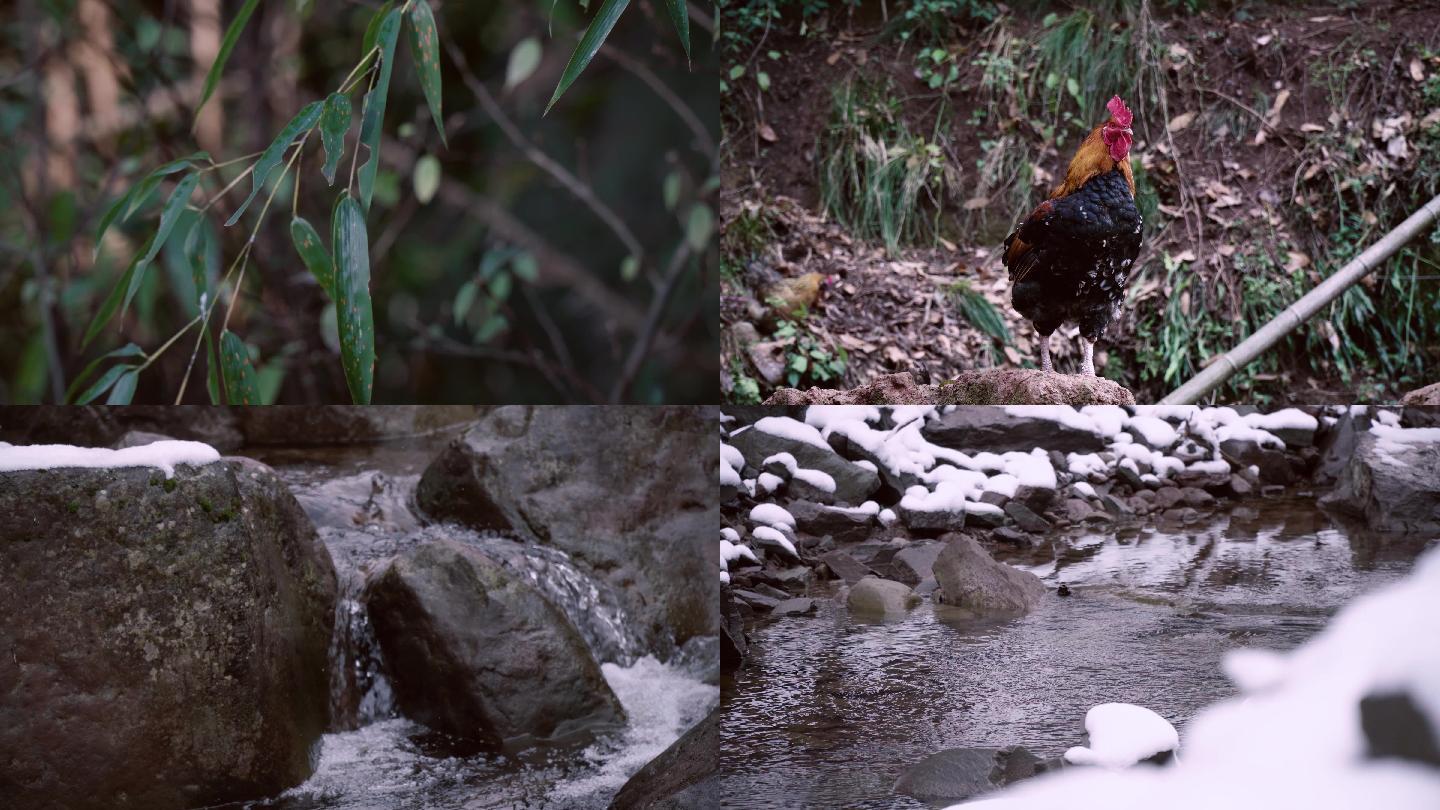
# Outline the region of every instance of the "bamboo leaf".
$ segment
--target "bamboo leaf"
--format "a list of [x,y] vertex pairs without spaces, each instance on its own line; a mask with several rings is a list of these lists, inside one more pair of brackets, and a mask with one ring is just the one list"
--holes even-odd
[[137,344],[130,343],[125,346],[107,353],[90,362],[73,381],[66,392],[65,401],[79,404],[74,398],[75,393],[82,383],[101,363],[110,358],[120,357],[145,356],[143,351]]
[[254,370],[247,347],[235,333],[227,330],[222,332],[220,344],[221,366],[228,403],[232,405],[257,405],[261,403]]
[[140,207],[158,185],[162,177],[193,166],[195,161],[211,159],[208,153],[203,151],[165,164],[152,171],[113,202],[102,217],[95,235],[95,245],[92,257],[98,256],[103,237],[112,224],[124,222]]
[[332,258],[315,230],[308,221],[300,217],[295,217],[291,224],[292,239],[301,258],[329,297],[334,298],[334,275]]
[[218,54],[206,77],[200,101],[195,110],[197,124],[199,119],[199,113],[211,96],[220,79],[227,61],[254,10],[259,5],[259,0],[246,0],[239,13],[227,29]]
[[218,274],[218,255],[208,221],[200,221],[191,231],[186,241],[185,252],[189,259],[192,278],[195,287],[197,312],[204,312],[211,295],[211,282]]
[[135,255],[125,271],[115,285],[87,329],[82,341],[82,349],[87,346],[113,316],[128,290],[141,256],[154,244],[155,236],[153,234]]
[[438,52],[438,38],[432,10],[426,0],[416,0],[410,7],[407,26],[410,50],[431,115],[443,143],[447,146],[442,119],[441,76]]
[[477,296],[479,288],[475,280],[471,279],[463,284],[458,290],[452,305],[452,313],[454,321],[457,326],[463,323],[470,310],[473,306]]
[[210,330],[207,325],[202,325],[207,359],[207,392],[212,405],[218,405],[223,404],[220,389],[220,379],[219,366],[212,336]]
[[365,97],[363,109],[360,141],[367,149],[366,161],[359,169],[359,191],[361,204],[367,212],[373,195],[374,184],[379,164],[379,142],[401,19],[400,10],[392,10],[383,18],[376,35],[376,43],[380,49],[381,65],[374,87]]
[[264,185],[269,175],[282,161],[286,150],[298,136],[314,127],[320,116],[324,102],[316,101],[305,106],[286,126],[262,154],[255,164],[252,176],[252,191],[225,224],[227,228],[236,223]]
[[139,368],[134,368],[121,376],[115,385],[106,401],[106,405],[127,405],[131,403],[138,384]]
[[679,36],[688,60],[691,54],[688,21],[688,15],[685,0],[665,0],[666,8]]
[[343,369],[354,404],[369,405],[371,400],[375,359],[373,314],[369,287],[370,273],[368,254],[368,238],[363,214],[358,203],[347,193],[343,193],[334,213],[332,225],[332,241],[335,263],[335,299]]
[[565,68],[552,97],[545,110],[546,114],[591,61],[627,6],[630,0],[606,0],[583,35]]
[[199,174],[192,172],[181,179],[163,207],[159,227],[155,236],[149,243],[138,264],[134,265],[128,283],[121,311],[122,315],[126,311],[144,278],[146,270],[168,238],[176,223],[184,212],[187,204],[199,180]]
[[319,123],[326,159],[322,172],[329,185],[333,186],[336,171],[340,160],[344,152],[344,140],[352,121],[352,105],[348,96],[337,92],[330,95],[325,101]]
[[371,17],[362,40],[362,54],[368,54],[375,45],[381,25],[387,17],[394,5],[394,0],[386,0]]
[[75,404],[80,405],[88,404],[109,390],[126,371],[136,368],[136,366],[126,365],[118,365],[110,368],[92,385],[75,400]]
[[512,50],[508,57],[504,88],[508,91],[530,77],[538,66],[542,57],[542,47],[538,39],[534,37],[527,37],[519,42]]
[[441,168],[438,160],[432,155],[425,155],[418,159],[415,165],[412,177],[413,189],[417,199],[423,206],[431,201],[438,190],[441,177]]

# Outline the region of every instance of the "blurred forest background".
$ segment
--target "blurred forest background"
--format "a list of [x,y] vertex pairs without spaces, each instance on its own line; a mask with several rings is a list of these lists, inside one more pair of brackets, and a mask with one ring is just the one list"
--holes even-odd
[[[922,370],[939,382],[968,369],[1034,366],[1033,330],[1014,313],[999,250],[1006,235],[1055,186],[1085,133],[1105,120],[1104,102],[1118,92],[1135,112],[1132,163],[1146,234],[1124,312],[1097,347],[1098,373],[1131,389],[1142,403],[1156,401],[1272,318],[1440,193],[1440,11],[1434,1],[1265,2],[1261,0],[1139,0],[1000,2],[989,0],[722,0],[722,383],[727,401],[758,402],[779,386],[850,388],[891,372]],[[1219,401],[1263,404],[1391,401],[1440,377],[1440,228],[1431,228],[1212,395]],[[1071,325],[1053,343],[1059,371],[1076,371],[1079,348]]]
[[[718,192],[718,88],[712,9],[690,5],[690,61],[661,3],[633,1],[594,60],[546,117],[541,114],[597,4],[565,0],[432,1],[439,32],[447,147],[441,146],[402,36],[383,129],[380,171],[368,220],[376,339],[375,402],[704,402],[714,400],[718,335],[714,200]],[[263,150],[305,103],[325,98],[357,63],[378,0],[269,0],[260,4],[231,55],[218,91],[195,119],[202,84],[240,0],[9,0],[0,19],[0,338],[0,402],[57,402],[90,361],[130,341],[152,352],[196,315],[196,286],[178,234],[165,244],[128,311],[82,351],[83,332],[137,249],[156,228],[157,212],[177,176],[167,177],[145,207],[94,245],[98,220],[126,189],[161,164],[205,149],[220,163]],[[340,366],[333,305],[297,255],[283,210],[265,218],[230,326],[247,343],[265,402],[348,402],[346,380]],[[191,210],[172,233],[209,227],[219,246],[207,262],[212,279],[244,245],[255,213],[233,228],[219,227],[248,192],[248,180],[217,202],[204,221]],[[191,354],[192,330],[141,376],[135,402],[173,402]],[[323,153],[316,137],[303,155],[298,211],[327,236],[335,193],[318,174]],[[211,200],[249,161],[207,173],[190,206]],[[185,402],[207,402],[203,370],[189,380]],[[342,170],[348,172],[359,124],[350,128]],[[287,176],[275,204],[293,199]]]

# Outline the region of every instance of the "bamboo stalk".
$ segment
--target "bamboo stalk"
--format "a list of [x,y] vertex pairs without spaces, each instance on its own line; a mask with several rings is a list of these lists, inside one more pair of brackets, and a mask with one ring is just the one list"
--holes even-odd
[[1191,404],[1208,394],[1237,371],[1254,360],[1341,295],[1345,290],[1371,272],[1407,243],[1424,232],[1440,215],[1440,196],[1436,196],[1376,243],[1298,300],[1234,348],[1217,358],[1198,374],[1162,399],[1159,404]]

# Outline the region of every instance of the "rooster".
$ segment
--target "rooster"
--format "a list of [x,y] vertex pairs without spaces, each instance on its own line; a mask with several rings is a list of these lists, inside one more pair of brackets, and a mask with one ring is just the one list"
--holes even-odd
[[1132,141],[1132,113],[1118,95],[1108,101],[1109,120],[1094,129],[1081,144],[1068,167],[1064,181],[1005,240],[1003,262],[1009,271],[1014,309],[1033,324],[1038,335],[1041,370],[1053,371],[1049,348],[1051,334],[1064,322],[1075,322],[1079,328],[1083,355],[1082,373],[1094,376],[1094,346],[1118,312],[1141,244],[1142,219],[1134,201],[1135,185],[1128,154]]

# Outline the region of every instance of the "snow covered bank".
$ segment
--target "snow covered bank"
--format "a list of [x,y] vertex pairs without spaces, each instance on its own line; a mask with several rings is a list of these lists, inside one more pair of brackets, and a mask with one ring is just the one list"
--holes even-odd
[[81,447],[69,445],[16,445],[0,442],[0,472],[70,468],[119,468],[141,466],[155,467],[163,471],[167,478],[173,477],[175,466],[182,464],[201,465],[220,460],[220,454],[208,445],[200,442],[167,440],[119,450]]
[[[1432,548],[1405,580],[1351,602],[1316,638],[1290,653],[1236,652],[1226,660],[1225,670],[1246,693],[1206,709],[1187,727],[1184,761],[1162,769],[1139,768],[1117,771],[1076,767],[1011,788],[991,799],[954,807],[993,810],[1088,810],[1149,810],[1160,807],[1182,810],[1304,808],[1308,810],[1351,810],[1374,807],[1389,810],[1432,810],[1440,805],[1440,763],[1431,762],[1440,714],[1440,551]],[[1399,700],[1417,711],[1382,714],[1370,707]]]

